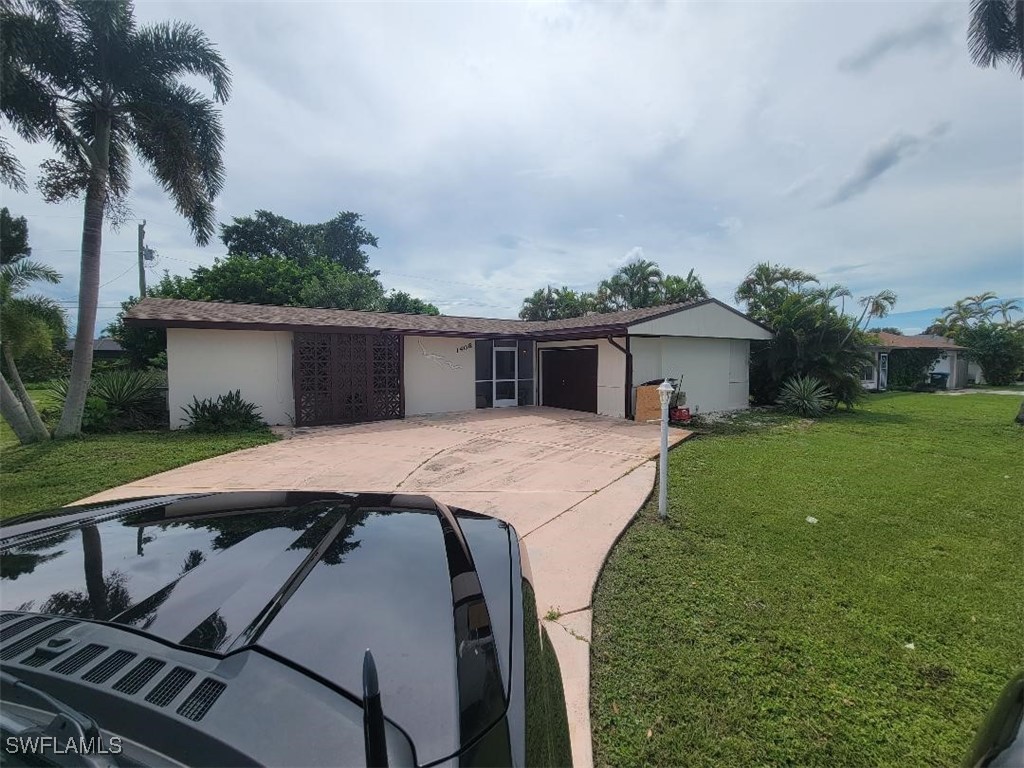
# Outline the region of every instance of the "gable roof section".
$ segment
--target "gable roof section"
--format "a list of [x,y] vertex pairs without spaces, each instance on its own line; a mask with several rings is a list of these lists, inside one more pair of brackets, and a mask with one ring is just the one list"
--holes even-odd
[[598,338],[614,333],[624,334],[631,325],[714,303],[754,323],[743,314],[714,299],[547,321],[530,321],[489,318],[388,313],[347,310],[148,298],[131,309],[124,317],[129,326],[238,330],[273,330],[322,332],[337,331],[372,333],[392,332],[419,335],[475,337],[524,336],[535,338]]
[[924,335],[906,336],[884,332],[875,332],[881,341],[878,347],[897,349],[901,348],[912,349],[966,350],[966,347],[958,345],[948,338],[935,335]]

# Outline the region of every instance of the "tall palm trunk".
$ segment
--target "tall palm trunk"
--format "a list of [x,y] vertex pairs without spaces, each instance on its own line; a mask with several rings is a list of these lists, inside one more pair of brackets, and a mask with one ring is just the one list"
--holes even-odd
[[35,442],[39,439],[36,434],[21,402],[11,389],[5,377],[0,373],[0,412],[5,420],[11,427],[20,443],[24,445]]
[[93,341],[97,311],[102,240],[102,231],[107,192],[106,170],[94,173],[86,192],[84,223],[83,228],[81,270],[79,288],[79,307],[70,381],[61,418],[54,433],[55,437],[79,435],[90,381],[93,358]]
[[49,432],[38,413],[34,403],[29,396],[19,373],[12,353],[9,344],[0,344],[15,393],[21,403],[37,441],[45,441],[50,439]]

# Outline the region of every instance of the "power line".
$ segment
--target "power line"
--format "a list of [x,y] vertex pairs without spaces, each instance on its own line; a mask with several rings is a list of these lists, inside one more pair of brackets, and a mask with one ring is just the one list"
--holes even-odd
[[136,265],[133,264],[113,278],[112,278],[106,282],[99,285],[98,288],[102,288],[107,286],[119,279],[121,277],[127,274],[131,270],[135,269]]

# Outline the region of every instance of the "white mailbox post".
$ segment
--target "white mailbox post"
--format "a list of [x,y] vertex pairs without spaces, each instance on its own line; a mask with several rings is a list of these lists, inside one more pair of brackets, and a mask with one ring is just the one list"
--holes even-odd
[[669,405],[673,389],[671,384],[666,380],[659,385],[658,390],[661,408],[661,441],[659,471],[659,516],[663,519],[667,518],[667,465],[668,443],[668,427]]

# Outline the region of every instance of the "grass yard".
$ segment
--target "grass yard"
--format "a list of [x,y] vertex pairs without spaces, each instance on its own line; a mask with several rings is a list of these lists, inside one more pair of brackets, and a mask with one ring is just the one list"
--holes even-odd
[[[203,435],[184,432],[129,432],[114,434],[99,434],[20,447],[6,423],[0,421],[0,518],[63,505],[121,484],[200,460],[273,441],[274,437],[269,431],[218,435]],[[43,390],[30,390],[30,396],[40,404],[49,395]]]
[[963,761],[979,721],[1024,658],[1024,430],[1012,423],[1020,402],[1014,397],[981,394],[957,398],[910,393],[873,395],[862,409],[815,422],[754,414],[711,429],[716,433],[687,442],[670,454],[670,523],[660,524],[650,504],[616,547],[595,592],[591,700],[596,765],[777,766],[954,766]]

